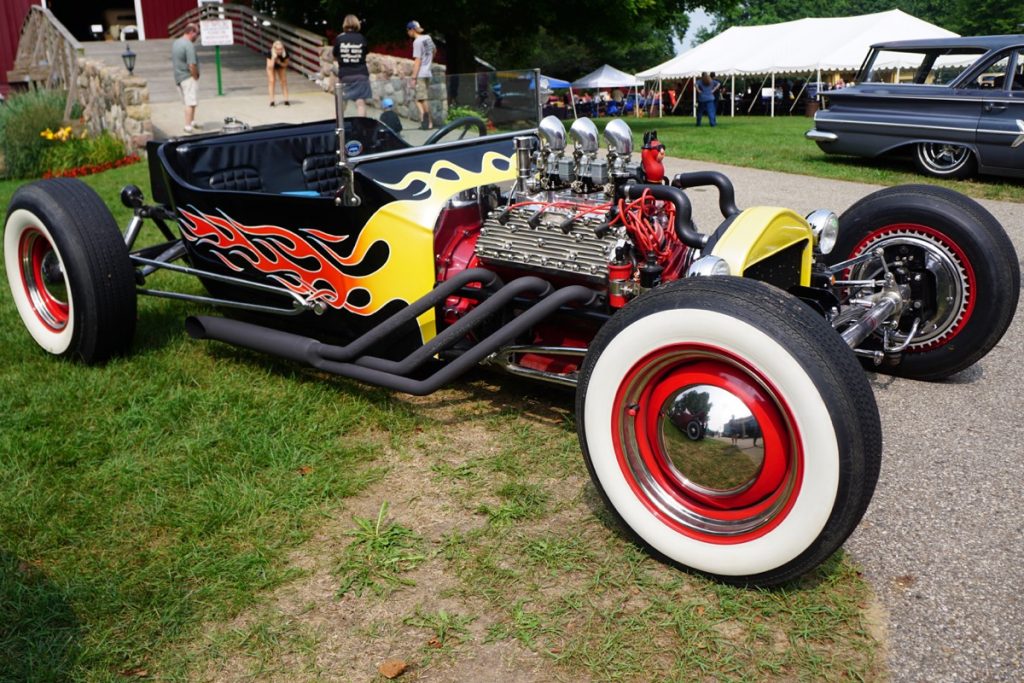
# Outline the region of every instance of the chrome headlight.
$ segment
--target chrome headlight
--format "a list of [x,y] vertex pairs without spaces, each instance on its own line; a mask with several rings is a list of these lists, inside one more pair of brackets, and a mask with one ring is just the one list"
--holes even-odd
[[838,238],[839,222],[836,214],[825,209],[819,209],[807,215],[806,219],[812,230],[818,250],[823,254],[829,254],[834,247]]
[[694,261],[687,271],[687,277],[691,276],[732,275],[728,263],[723,259],[717,256],[711,255],[706,255]]

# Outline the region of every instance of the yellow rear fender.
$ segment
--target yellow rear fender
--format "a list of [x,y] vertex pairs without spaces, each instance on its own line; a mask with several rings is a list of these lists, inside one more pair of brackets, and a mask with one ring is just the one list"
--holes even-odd
[[810,286],[813,240],[812,230],[805,219],[791,210],[783,208],[762,206],[747,209],[740,213],[705,253],[714,255],[725,260],[732,274],[761,280],[785,289],[795,285]]

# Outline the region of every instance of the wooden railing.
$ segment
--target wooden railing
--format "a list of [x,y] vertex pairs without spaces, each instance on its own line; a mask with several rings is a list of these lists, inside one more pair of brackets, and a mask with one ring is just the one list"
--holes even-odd
[[230,20],[232,24],[234,43],[248,47],[259,53],[267,53],[275,40],[282,41],[289,56],[290,67],[308,77],[318,73],[321,69],[320,51],[328,43],[325,37],[257,12],[244,5],[228,3],[224,4],[209,4],[191,9],[168,26],[171,37],[181,36],[186,24],[215,19]]
[[13,86],[39,87],[49,89],[63,89],[68,91],[64,115],[65,119],[69,118],[73,105],[77,102],[78,78],[79,71],[78,58],[84,54],[82,46],[49,10],[34,4],[25,19],[20,36],[13,69],[7,72],[7,80]]

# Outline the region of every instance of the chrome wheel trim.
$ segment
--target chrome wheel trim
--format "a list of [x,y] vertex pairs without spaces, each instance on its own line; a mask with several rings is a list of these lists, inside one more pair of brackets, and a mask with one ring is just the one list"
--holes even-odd
[[971,155],[970,149],[965,146],[947,143],[919,143],[917,151],[919,159],[925,167],[936,174],[947,175],[957,172],[965,166]]

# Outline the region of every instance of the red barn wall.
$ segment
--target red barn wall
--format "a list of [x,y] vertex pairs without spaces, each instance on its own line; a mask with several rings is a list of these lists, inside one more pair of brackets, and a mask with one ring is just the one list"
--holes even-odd
[[7,78],[7,73],[13,66],[22,26],[30,7],[34,4],[38,4],[38,0],[0,0],[0,92],[6,93],[8,89]]
[[187,11],[197,6],[197,0],[143,0],[142,7],[146,39],[152,39],[173,37],[168,35],[168,25]]

